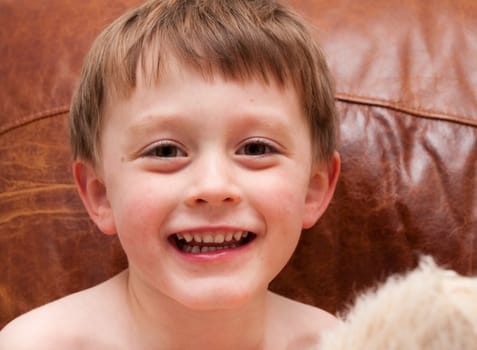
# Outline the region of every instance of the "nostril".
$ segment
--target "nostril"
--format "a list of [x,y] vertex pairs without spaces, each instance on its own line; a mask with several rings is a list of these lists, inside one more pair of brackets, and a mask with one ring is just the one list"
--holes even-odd
[[211,198],[206,199],[202,198],[197,198],[195,201],[196,204],[210,204],[219,203],[217,204],[224,203],[233,203],[237,201],[237,198],[231,197],[227,197],[225,198],[216,200]]
[[230,205],[237,203],[241,201],[241,193],[239,188],[234,186],[226,186],[219,187],[217,183],[215,186],[204,186],[192,188],[190,192],[186,194],[185,202],[190,206],[205,206],[203,205],[218,206],[225,204]]
[[238,204],[240,201],[240,196],[198,196],[196,197],[192,197],[188,198],[185,202],[187,206],[194,207],[209,207],[232,206]]

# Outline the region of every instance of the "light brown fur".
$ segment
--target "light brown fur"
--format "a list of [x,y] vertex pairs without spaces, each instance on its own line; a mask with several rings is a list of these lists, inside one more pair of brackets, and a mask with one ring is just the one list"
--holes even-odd
[[320,350],[362,349],[371,350],[446,350],[473,349],[477,348],[477,278],[463,277],[452,271],[439,268],[431,258],[424,258],[416,270],[404,276],[391,277],[386,283],[375,291],[369,292],[360,297],[345,318],[343,323],[323,338]]

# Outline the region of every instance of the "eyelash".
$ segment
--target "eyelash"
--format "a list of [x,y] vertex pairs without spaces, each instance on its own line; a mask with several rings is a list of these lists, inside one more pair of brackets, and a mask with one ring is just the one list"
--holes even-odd
[[[145,151],[142,155],[142,157],[171,158],[187,157],[187,153],[173,141],[164,140],[158,142],[154,144]],[[279,153],[277,147],[270,142],[263,139],[250,139],[245,142],[238,150],[236,153],[239,155],[257,157],[263,156],[269,154],[274,154]],[[158,155],[157,151],[163,151],[169,147],[167,154]],[[257,154],[257,149],[254,150],[250,147],[256,147],[260,147]]]
[[[256,156],[263,156],[267,154],[272,154],[279,153],[277,148],[272,143],[262,139],[250,139],[252,140],[248,140],[245,144],[241,146],[237,152],[239,155]],[[258,146],[263,148],[261,150],[265,149],[265,152],[262,152],[258,154],[256,154],[252,152],[254,154],[248,154],[244,152],[246,147],[250,147],[253,146]]]
[[[147,149],[142,155],[144,157],[169,158],[186,157],[187,153],[173,141],[164,140],[156,143]],[[170,154],[172,150],[174,155],[158,155],[156,151],[161,150],[163,151],[169,147],[169,152],[166,153]],[[176,155],[179,153],[181,155]]]

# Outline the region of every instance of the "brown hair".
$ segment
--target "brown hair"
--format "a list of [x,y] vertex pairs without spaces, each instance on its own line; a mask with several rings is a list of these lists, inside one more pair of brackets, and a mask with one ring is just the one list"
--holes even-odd
[[315,154],[318,159],[330,159],[335,149],[336,118],[333,85],[324,57],[304,21],[287,7],[270,0],[154,0],[146,3],[124,14],[109,26],[98,36],[86,58],[79,86],[72,101],[70,117],[70,134],[73,156],[96,163],[100,158],[99,143],[102,125],[102,112],[106,98],[118,97],[127,98],[135,88],[137,67],[150,73],[151,83],[159,82],[161,63],[170,54],[182,64],[197,70],[208,77],[218,74],[224,78],[237,80],[260,79],[266,83],[272,78],[281,85],[292,83],[302,102],[304,113],[307,117],[315,146]]

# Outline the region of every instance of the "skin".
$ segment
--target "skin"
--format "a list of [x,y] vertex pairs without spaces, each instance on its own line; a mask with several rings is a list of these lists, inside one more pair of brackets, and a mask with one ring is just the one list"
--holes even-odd
[[[310,133],[294,89],[256,81],[236,82],[216,77],[208,79],[171,59],[157,85],[146,84],[139,69],[136,89],[129,99],[109,101],[105,109],[105,120],[101,143],[101,163],[95,168],[89,162],[77,161],[73,168],[80,195],[92,219],[105,234],[118,234],[129,261],[129,269],[101,285],[65,298],[23,316],[0,333],[0,344],[12,344],[22,350],[21,343],[7,343],[35,324],[36,344],[48,344],[49,348],[143,349],[259,349],[307,348],[317,343],[321,331],[335,323],[334,317],[324,311],[277,296],[267,290],[268,284],[286,264],[295,249],[302,229],[312,226],[325,210],[332,196],[339,171],[339,157],[336,153],[330,162],[314,162]],[[173,235],[224,236],[238,232],[248,232],[252,240],[240,247],[196,254],[181,251],[174,242]]]

